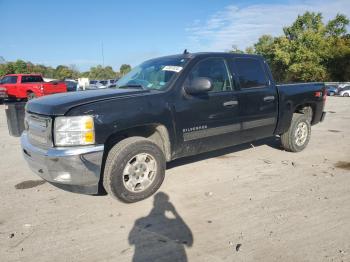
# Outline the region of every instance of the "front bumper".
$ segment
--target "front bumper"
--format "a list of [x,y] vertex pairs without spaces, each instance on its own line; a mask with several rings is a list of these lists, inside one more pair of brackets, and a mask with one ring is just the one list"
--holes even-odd
[[32,171],[33,171],[43,179],[65,190],[78,193],[91,194],[97,194],[98,192],[104,147],[103,145],[71,147],[57,147],[45,149],[34,146],[29,142],[27,133],[23,132],[21,139],[21,144],[24,157]]

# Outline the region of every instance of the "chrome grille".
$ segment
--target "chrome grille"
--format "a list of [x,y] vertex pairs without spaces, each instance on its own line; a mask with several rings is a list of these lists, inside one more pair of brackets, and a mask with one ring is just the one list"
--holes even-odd
[[39,115],[26,113],[25,120],[25,124],[28,135],[29,140],[32,145],[36,145],[40,147],[45,148],[52,147],[52,138],[51,133],[52,123],[52,119],[49,117],[47,117]]

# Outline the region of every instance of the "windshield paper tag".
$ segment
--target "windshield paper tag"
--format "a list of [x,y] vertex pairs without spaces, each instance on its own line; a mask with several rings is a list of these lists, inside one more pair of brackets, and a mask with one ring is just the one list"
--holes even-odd
[[166,66],[161,70],[166,71],[171,71],[179,73],[177,72],[179,72],[184,68],[180,66]]

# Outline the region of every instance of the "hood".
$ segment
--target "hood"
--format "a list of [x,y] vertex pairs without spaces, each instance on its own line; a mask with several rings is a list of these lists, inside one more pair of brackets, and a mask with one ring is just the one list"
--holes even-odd
[[77,92],[61,93],[42,97],[34,99],[27,103],[26,107],[26,111],[39,114],[46,115],[63,115],[69,110],[74,107],[89,103],[123,97],[133,95],[151,92],[147,90],[125,89],[105,89],[103,90],[79,91]]

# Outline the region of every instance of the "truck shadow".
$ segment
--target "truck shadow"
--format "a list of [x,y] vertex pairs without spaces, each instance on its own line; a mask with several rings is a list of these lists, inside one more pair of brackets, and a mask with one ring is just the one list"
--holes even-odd
[[212,158],[229,158],[235,156],[227,156],[225,155],[234,153],[254,147],[258,147],[261,146],[266,145],[275,149],[284,150],[281,145],[279,137],[269,137],[271,138],[266,138],[248,143],[243,144],[230,147],[200,154],[183,158],[177,159],[168,163],[167,164],[167,169],[171,169],[175,167],[183,165],[190,164],[194,162],[200,161]]
[[134,246],[133,262],[148,261],[187,261],[185,246],[190,247],[193,245],[193,236],[190,229],[182,218],[178,213],[173,205],[169,200],[169,196],[162,192],[158,192],[154,197],[153,207],[149,214],[136,220],[133,227],[130,232],[128,238],[129,244]]

